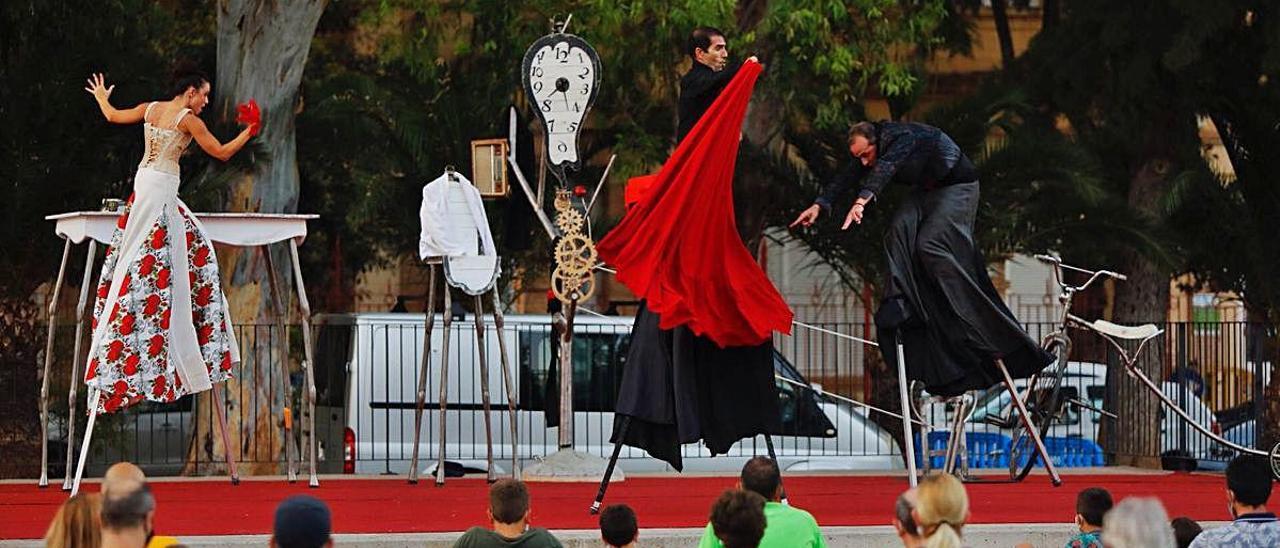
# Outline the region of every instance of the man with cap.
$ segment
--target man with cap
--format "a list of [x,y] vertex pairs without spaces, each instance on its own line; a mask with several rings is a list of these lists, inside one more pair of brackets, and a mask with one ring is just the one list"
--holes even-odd
[[329,508],[322,501],[307,495],[297,495],[288,498],[281,502],[275,513],[272,536],[270,540],[270,548],[327,548],[333,545],[331,534],[331,517]]

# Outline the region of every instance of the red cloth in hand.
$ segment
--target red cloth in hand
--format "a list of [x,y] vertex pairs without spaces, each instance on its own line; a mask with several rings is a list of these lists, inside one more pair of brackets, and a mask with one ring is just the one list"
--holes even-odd
[[237,114],[236,122],[250,126],[251,135],[256,136],[260,130],[261,122],[261,112],[256,100],[251,99],[246,103],[236,106]]
[[596,245],[600,257],[618,271],[617,279],[646,301],[650,310],[660,315],[660,328],[667,329],[686,324],[695,334],[709,338],[721,347],[756,345],[770,340],[774,331],[790,333],[793,312],[742,243],[734,216],[732,185],[742,121],[756,81],[763,68],[757,63],[746,63],[668,159],[658,174],[635,178],[628,186],[626,202],[634,202],[620,223]]

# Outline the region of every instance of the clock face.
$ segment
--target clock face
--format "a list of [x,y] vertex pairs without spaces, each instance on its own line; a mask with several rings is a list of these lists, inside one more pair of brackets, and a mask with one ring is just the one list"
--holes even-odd
[[579,37],[567,34],[552,34],[539,39],[530,47],[525,56],[523,80],[526,94],[544,124],[549,164],[564,183],[565,168],[576,169],[580,163],[577,147],[577,138],[582,128],[584,119],[595,97],[599,80],[599,60],[593,48]]

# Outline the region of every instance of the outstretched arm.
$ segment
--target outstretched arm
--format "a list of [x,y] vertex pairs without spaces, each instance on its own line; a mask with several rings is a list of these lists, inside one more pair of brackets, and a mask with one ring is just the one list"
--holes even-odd
[[184,116],[180,123],[179,127],[190,134],[200,147],[211,156],[225,162],[241,149],[252,136],[253,125],[246,126],[237,137],[226,143],[221,143],[210,133],[205,124],[198,116]]
[[109,122],[119,124],[134,124],[143,121],[146,108],[146,102],[129,109],[120,110],[113,107],[108,100],[115,86],[106,86],[104,77],[101,73],[94,75],[87,80],[88,86],[84,89],[94,97],[104,116]]

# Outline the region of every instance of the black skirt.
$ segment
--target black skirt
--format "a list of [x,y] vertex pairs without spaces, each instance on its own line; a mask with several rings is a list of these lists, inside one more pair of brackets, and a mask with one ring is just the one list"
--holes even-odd
[[993,361],[1001,358],[1014,378],[1026,378],[1043,369],[1054,359],[1031,339],[1000,298],[987,272],[986,262],[973,241],[973,228],[979,200],[979,185],[977,181],[913,192],[895,214],[884,242],[889,268],[885,297],[876,315],[878,339],[884,359],[891,365],[897,361],[895,344],[899,335],[902,339],[908,379],[922,381],[930,393],[941,396],[951,396],[991,386],[1003,380]]
[[736,441],[761,434],[778,434],[781,429],[778,396],[774,375],[772,342],[756,346],[723,348],[683,327],[667,330],[659,329],[659,317],[642,305],[636,317],[620,387],[611,442],[618,443],[623,421],[630,418],[622,443],[645,450],[649,455],[666,462],[677,470],[682,470],[681,445],[702,440],[713,455],[726,453]]

